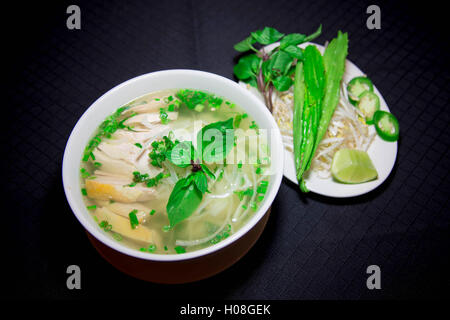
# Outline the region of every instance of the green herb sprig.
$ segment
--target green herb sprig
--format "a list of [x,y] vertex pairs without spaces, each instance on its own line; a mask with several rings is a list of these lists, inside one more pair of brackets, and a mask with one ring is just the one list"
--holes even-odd
[[[272,101],[273,90],[284,91],[288,90],[293,84],[292,76],[295,70],[295,65],[297,61],[303,59],[303,50],[298,47],[299,44],[313,40],[321,34],[322,25],[312,34],[308,36],[303,34],[295,33],[286,35],[273,28],[269,27],[252,32],[249,37],[234,45],[234,49],[243,53],[249,51],[255,52],[243,56],[234,67],[234,73],[238,79],[243,81],[257,88],[263,94],[266,104],[271,112],[273,108]],[[258,44],[264,46],[277,42],[281,42],[279,46],[268,52],[262,48],[258,49],[253,45]]]

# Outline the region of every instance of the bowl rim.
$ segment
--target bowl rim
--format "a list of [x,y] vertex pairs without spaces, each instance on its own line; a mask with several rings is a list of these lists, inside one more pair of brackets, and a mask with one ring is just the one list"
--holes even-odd
[[[166,262],[179,261],[193,259],[219,251],[221,249],[230,245],[239,239],[256,225],[267,212],[279,190],[283,175],[284,152],[273,152],[279,150],[271,150],[271,155],[276,154],[280,165],[278,168],[274,168],[273,186],[272,191],[266,194],[264,202],[247,222],[237,231],[225,239],[216,244],[195,251],[179,254],[160,254],[144,252],[130,248],[116,241],[103,232],[98,228],[81,213],[81,208],[77,205],[74,192],[78,192],[78,188],[71,188],[68,184],[69,177],[68,156],[70,149],[77,139],[78,132],[82,129],[83,124],[97,106],[108,96],[117,91],[122,90],[132,84],[149,78],[164,75],[188,74],[193,76],[206,77],[225,83],[248,97],[256,107],[269,121],[272,132],[272,139],[276,140],[271,145],[282,151],[282,140],[280,131],[273,117],[264,104],[248,91],[232,80],[216,74],[204,71],[189,69],[169,69],[143,74],[125,81],[115,86],[103,94],[89,106],[78,120],[71,132],[66,144],[63,157],[62,172],[63,185],[66,198],[73,213],[84,229],[101,242],[111,248],[126,255],[145,260]],[[241,106],[244,110],[246,106]],[[84,206],[83,210],[88,210]]]

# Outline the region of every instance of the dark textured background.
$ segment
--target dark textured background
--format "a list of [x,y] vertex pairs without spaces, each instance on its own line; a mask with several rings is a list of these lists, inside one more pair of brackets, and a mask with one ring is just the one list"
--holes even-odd
[[[3,88],[5,95],[2,142],[2,166],[6,179],[2,193],[4,197],[3,226],[7,230],[2,242],[10,257],[1,262],[10,269],[4,278],[10,281],[11,288],[1,290],[4,297],[27,298],[77,298],[140,297],[150,300],[155,298],[298,299],[419,298],[448,297],[449,281],[448,275],[450,246],[449,233],[449,93],[448,34],[444,26],[445,10],[429,2],[420,7],[404,2],[378,2],[382,13],[382,29],[371,31],[365,27],[367,2],[361,1],[193,1],[78,1],[44,5],[18,3],[11,9],[3,11]],[[232,46],[253,31],[268,25],[286,33],[295,32],[310,33],[323,23],[323,34],[316,42],[323,43],[336,35],[338,30],[348,31],[350,40],[349,58],[371,77],[400,122],[401,132],[397,162],[389,179],[375,191],[354,199],[338,200],[325,198],[312,194],[302,197],[295,186],[284,180],[274,204],[267,228],[258,242],[244,258],[228,270],[210,279],[187,285],[163,286],[142,282],[118,272],[96,253],[66,202],[61,182],[61,163],[65,143],[78,118],[103,93],[125,80],[151,71],[174,68],[192,68],[216,73],[231,78],[236,56]],[[66,269],[69,264],[78,264],[82,271],[82,290],[68,291],[65,285]],[[365,269],[370,264],[380,265],[382,272],[382,290],[367,291]],[[81,31],[66,30],[66,8],[70,3],[81,6]]]

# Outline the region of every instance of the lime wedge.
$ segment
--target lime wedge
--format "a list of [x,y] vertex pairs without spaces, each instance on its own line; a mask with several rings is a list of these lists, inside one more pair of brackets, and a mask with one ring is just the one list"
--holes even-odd
[[333,158],[331,169],[332,176],[338,181],[344,183],[356,184],[365,182],[376,179],[378,174],[370,158],[366,152],[354,149],[340,149],[335,154]]

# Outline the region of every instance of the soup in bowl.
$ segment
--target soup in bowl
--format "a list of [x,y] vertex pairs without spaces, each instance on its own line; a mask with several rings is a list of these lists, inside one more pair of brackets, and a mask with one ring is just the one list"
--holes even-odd
[[[248,250],[260,234],[244,241],[255,227],[267,218],[266,214],[279,188],[282,176],[283,158],[281,135],[270,113],[263,104],[233,81],[214,74],[191,70],[167,70],[148,74],[130,80],[112,89],[96,101],[80,119],[72,132],[66,147],[63,164],[63,181],[67,199],[75,215],[89,234],[97,249],[104,248],[102,255],[118,267],[105,253],[107,251],[123,260],[145,261],[165,264],[186,261],[198,263],[214,254],[216,263],[196,275],[192,275],[185,281],[192,281],[217,272],[234,262]],[[222,253],[228,257],[222,263],[218,257]],[[166,280],[159,278],[160,282],[183,282]],[[141,274],[136,277],[148,279]]]

